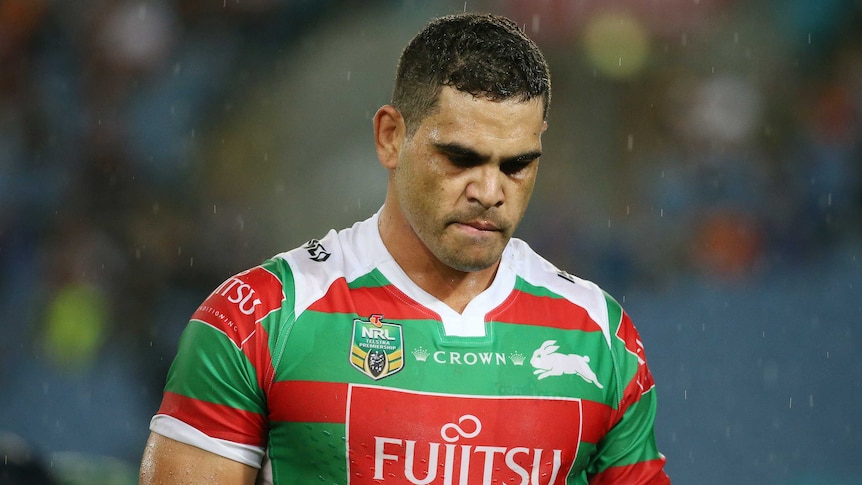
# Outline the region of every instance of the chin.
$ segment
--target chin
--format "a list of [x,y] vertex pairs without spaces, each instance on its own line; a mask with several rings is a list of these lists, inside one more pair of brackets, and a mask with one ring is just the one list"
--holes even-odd
[[494,257],[490,256],[481,258],[474,258],[470,259],[463,257],[463,254],[458,254],[457,257],[447,258],[438,258],[446,265],[458,271],[465,272],[475,272],[487,269],[499,262],[501,254],[498,254]]
[[475,272],[485,270],[494,266],[499,262],[506,245],[500,241],[479,240],[471,239],[467,240],[457,239],[426,247],[433,248],[431,251],[438,260],[450,268],[463,272]]

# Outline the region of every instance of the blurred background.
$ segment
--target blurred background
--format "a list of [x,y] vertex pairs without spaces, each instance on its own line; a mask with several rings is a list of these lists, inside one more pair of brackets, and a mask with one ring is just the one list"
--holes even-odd
[[862,337],[862,2],[850,0],[527,0],[449,2],[302,0],[0,0],[0,455],[0,482],[18,483],[136,483],[137,467],[179,334],[199,302],[226,277],[314,237],[370,216],[383,202],[386,176],[374,153],[371,117],[388,100],[398,55],[405,42],[432,17],[464,10],[502,13],[518,21],[545,52],[552,70],[553,98],[537,190],[518,235],[561,268],[600,284],[624,304],[641,332],[658,389],[657,440],[677,484],[862,484],[862,359],[856,356]]

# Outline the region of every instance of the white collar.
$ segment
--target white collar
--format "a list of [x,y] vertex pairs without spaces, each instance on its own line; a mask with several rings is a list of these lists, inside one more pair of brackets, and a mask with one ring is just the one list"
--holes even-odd
[[363,251],[369,250],[369,254],[362,254],[363,259],[368,258],[387,279],[391,283],[408,296],[420,304],[436,313],[440,316],[446,336],[473,337],[482,337],[487,335],[485,320],[486,314],[500,305],[510,294],[515,284],[516,276],[511,263],[513,258],[511,241],[504,250],[501,261],[494,279],[489,287],[474,298],[460,314],[444,303],[421,288],[409,278],[402,268],[396,262],[383,243],[378,227],[379,211],[358,226],[358,239],[370,242],[370,248],[356,248]]

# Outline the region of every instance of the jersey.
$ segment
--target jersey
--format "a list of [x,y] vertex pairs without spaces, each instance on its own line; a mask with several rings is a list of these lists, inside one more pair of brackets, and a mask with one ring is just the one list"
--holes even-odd
[[594,284],[557,269],[519,239],[510,239],[492,284],[458,313],[421,289],[402,271],[381,242],[376,216],[272,258],[223,282],[195,311],[181,337],[178,352],[169,370],[161,406],[149,425],[154,432],[258,468],[266,483],[395,484],[669,484],[654,438],[655,388],[638,334],[619,304]]

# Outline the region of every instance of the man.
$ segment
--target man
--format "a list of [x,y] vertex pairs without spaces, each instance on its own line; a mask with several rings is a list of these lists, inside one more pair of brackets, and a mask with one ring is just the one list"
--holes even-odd
[[224,282],[193,314],[169,374],[161,407],[153,420],[141,470],[141,483],[352,483],[456,484],[669,483],[654,441],[655,393],[637,333],[620,306],[596,286],[560,271],[512,236],[527,207],[536,178],[550,96],[549,70],[538,48],[510,20],[488,15],[463,14],[434,20],[407,45],[399,63],[392,104],[384,106],[374,116],[374,133],[379,161],[390,172],[384,206],[370,219],[275,257]]

